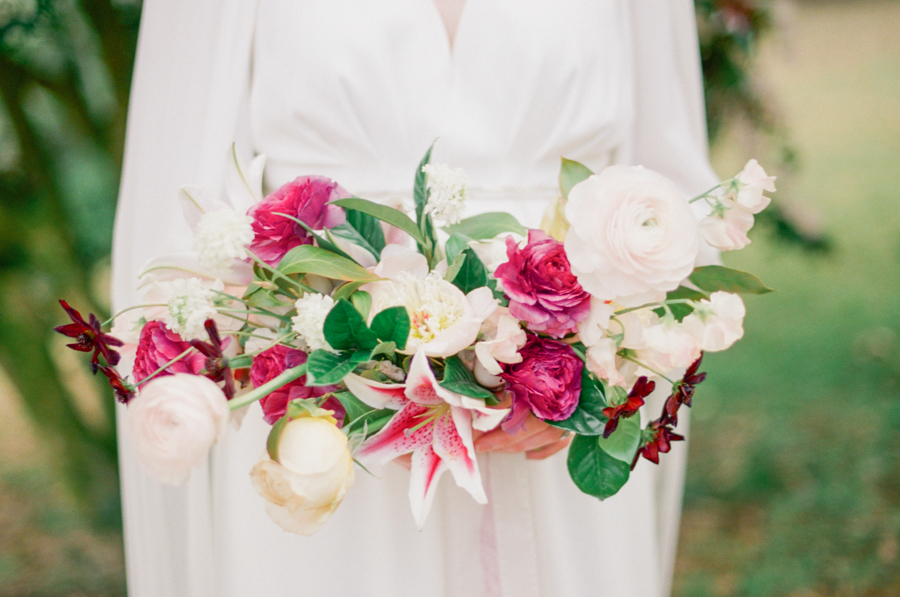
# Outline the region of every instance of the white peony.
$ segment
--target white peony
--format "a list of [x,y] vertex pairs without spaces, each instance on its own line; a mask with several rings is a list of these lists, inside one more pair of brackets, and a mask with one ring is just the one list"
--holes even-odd
[[252,228],[253,218],[228,208],[224,208],[203,213],[194,230],[194,247],[197,252],[199,262],[203,267],[218,271],[225,270],[231,266],[235,260],[245,260],[248,256],[246,247],[254,240],[254,233]]
[[719,291],[712,294],[709,300],[701,300],[693,313],[684,318],[683,325],[684,330],[696,338],[702,350],[712,352],[722,351],[726,349],[743,336],[743,329],[742,325],[746,310],[743,302],[738,295]]
[[736,203],[754,214],[758,213],[768,206],[771,199],[763,194],[764,191],[772,192],[776,191],[774,183],[776,177],[767,175],[764,170],[755,159],[751,159],[736,177],[739,182]]
[[319,349],[334,351],[327,342],[324,335],[324,323],[327,316],[334,305],[334,301],[331,296],[323,294],[309,293],[297,300],[295,304],[297,315],[292,318],[292,328],[305,343],[309,352]]
[[427,187],[429,191],[429,198],[424,212],[431,214],[436,219],[450,225],[458,223],[462,217],[466,195],[466,189],[469,179],[462,169],[453,169],[443,164],[427,164],[421,169],[428,177]]
[[191,468],[204,460],[213,444],[225,434],[230,413],[226,397],[220,388],[206,377],[182,373],[154,378],[146,383],[127,407],[127,423],[134,448],[140,461],[151,475],[161,482],[176,484],[187,478]]
[[572,270],[585,290],[600,300],[610,300],[651,291],[667,291],[675,289],[692,270],[700,248],[698,223],[686,198],[671,181],[656,173],[641,167],[611,166],[575,186],[570,192],[565,214],[571,225],[565,240],[565,248]]
[[277,440],[276,461],[266,452],[250,472],[255,490],[266,499],[266,512],[274,522],[287,531],[304,535],[312,535],[330,518],[355,480],[355,473],[347,438],[329,418],[304,416],[287,422],[281,430]]

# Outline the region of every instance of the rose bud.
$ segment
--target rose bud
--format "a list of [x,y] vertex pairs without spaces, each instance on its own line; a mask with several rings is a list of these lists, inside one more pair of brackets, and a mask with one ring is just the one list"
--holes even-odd
[[205,377],[184,373],[156,377],[147,382],[127,407],[127,423],[137,456],[151,476],[164,483],[177,484],[187,478],[191,468],[206,458],[211,446],[222,437],[226,430],[230,412],[226,397],[217,384]]
[[284,530],[303,535],[312,535],[330,518],[355,480],[355,473],[347,438],[338,428],[329,410],[313,409],[325,416],[306,412],[292,420],[288,417],[283,418],[274,426],[269,439],[269,449],[251,471],[251,477],[255,490],[266,499],[265,508],[270,518]]

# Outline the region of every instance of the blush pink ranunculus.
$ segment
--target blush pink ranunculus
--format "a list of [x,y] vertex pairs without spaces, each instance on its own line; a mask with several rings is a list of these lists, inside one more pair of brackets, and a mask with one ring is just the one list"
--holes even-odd
[[530,230],[526,245],[522,248],[511,238],[507,238],[507,252],[508,260],[496,269],[495,276],[502,283],[504,291],[509,298],[509,312],[515,317],[527,322],[530,330],[559,338],[577,330],[578,324],[590,314],[590,294],[585,291],[572,272],[563,244],[539,230]]
[[270,265],[277,265],[287,252],[299,245],[312,244],[312,238],[302,226],[281,214],[285,214],[303,222],[315,231],[337,226],[345,222],[346,214],[342,208],[328,204],[334,200],[351,196],[347,191],[330,179],[319,176],[304,176],[284,185],[248,210],[248,215],[253,218],[254,239],[250,245],[251,252]]
[[[257,388],[278,376],[286,370],[307,362],[307,353],[278,344],[254,357],[250,372],[251,383]],[[285,415],[288,403],[293,400],[317,397],[338,390],[337,386],[306,387],[306,376],[304,375],[274,391],[260,400],[265,421],[272,424]],[[338,399],[330,398],[321,407],[335,412],[335,419],[341,424],[345,415],[345,410]]]
[[504,371],[500,374],[512,395],[512,411],[503,424],[503,429],[513,432],[523,424],[525,417],[529,411],[541,420],[560,421],[569,418],[578,406],[581,390],[581,376],[584,363],[568,344],[530,334],[529,339],[519,352],[523,360],[519,363],[504,366]]
[[[160,321],[153,320],[144,325],[141,331],[135,356],[133,375],[135,382],[140,382],[174,359],[187,350],[192,348],[190,344],[174,332],[170,330]],[[178,373],[199,374],[205,367],[206,357],[198,351],[193,350],[189,354],[169,366],[156,376],[168,375]]]

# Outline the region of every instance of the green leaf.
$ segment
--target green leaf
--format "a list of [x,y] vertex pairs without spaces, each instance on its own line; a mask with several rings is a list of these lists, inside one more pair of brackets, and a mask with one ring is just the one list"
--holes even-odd
[[452,259],[445,275],[444,279],[451,282],[456,278],[465,262],[465,254],[459,254]]
[[331,297],[336,301],[343,299],[350,300],[351,296],[366,282],[349,282],[340,286]]
[[616,494],[627,481],[630,475],[630,464],[613,457],[599,446],[598,437],[577,435],[570,446],[567,460],[568,470],[573,481],[580,490],[585,493],[603,500]]
[[466,396],[486,400],[495,401],[497,396],[477,383],[473,374],[468,369],[459,357],[452,356],[445,359],[444,379],[438,384],[442,387],[452,392]]
[[392,357],[395,353],[397,349],[396,342],[392,341],[387,342],[380,342],[372,351],[370,356],[373,358],[378,355],[383,354]]
[[277,461],[278,459],[278,445],[280,434],[286,423],[290,420],[287,416],[283,416],[274,423],[267,438],[267,452],[272,460]]
[[598,438],[599,446],[609,455],[630,465],[639,447],[641,436],[641,427],[640,412],[628,418],[620,418],[617,428],[608,438],[603,438],[602,435]]
[[[272,212],[276,215],[284,217],[303,227],[310,236],[315,239],[318,246],[326,250],[337,254],[342,257],[349,259],[355,262],[352,257],[345,252],[328,238],[324,237],[311,228],[308,224],[297,218],[284,213]],[[329,232],[326,230],[326,234]]]
[[408,313],[405,308],[401,306],[386,309],[378,313],[372,320],[371,330],[379,340],[386,342],[394,342],[398,350],[405,349],[408,339],[410,331],[410,319]]
[[332,279],[356,282],[368,282],[379,281],[379,277],[350,260],[325,249],[311,245],[301,245],[290,250],[282,259],[277,268],[283,275],[299,273],[313,274]]
[[735,293],[764,294],[773,291],[754,275],[738,270],[716,265],[695,268],[689,278],[691,282],[701,289],[709,293],[720,291]]
[[573,431],[581,435],[587,435],[591,436],[602,435],[608,418],[601,411],[608,406],[602,387],[597,383],[587,370],[582,368],[581,393],[578,406],[568,419],[561,421],[545,421],[553,426]]
[[346,198],[333,201],[330,203],[349,209],[353,209],[369,215],[381,221],[385,222],[402,230],[411,236],[417,243],[423,243],[424,241],[416,223],[408,216],[399,210],[367,200],[359,198]]
[[371,295],[365,291],[358,291],[350,296],[350,301],[362,317],[364,321],[368,319],[369,313],[371,309],[372,301]]
[[360,313],[349,301],[342,299],[337,301],[325,319],[324,328],[324,336],[330,346],[336,350],[354,350],[359,349],[372,351],[377,344],[376,335],[369,329]]
[[445,253],[449,262],[451,260],[468,247],[468,242],[472,239],[457,233],[452,233],[445,244]]
[[345,223],[331,230],[334,234],[352,241],[369,251],[376,259],[380,259],[381,253],[386,243],[382,227],[378,219],[364,212],[348,208],[345,212],[347,219]]
[[525,236],[527,229],[522,226],[513,215],[503,212],[489,212],[461,220],[456,224],[444,227],[444,230],[451,234],[458,234],[474,240],[481,240],[492,239],[501,234],[510,232]]
[[370,359],[372,351],[357,351],[353,352],[347,351],[336,354],[323,349],[318,349],[309,355],[307,363],[307,373],[306,386],[323,386],[337,384],[348,374],[354,370],[357,365]]
[[452,283],[466,294],[477,288],[487,286],[488,282],[488,271],[475,252],[472,248],[468,247],[459,255],[465,255],[465,261],[454,279]]
[[356,433],[361,433],[365,428],[367,437],[370,437],[383,428],[398,412],[390,409],[381,409],[379,410],[373,410],[351,421],[350,424],[344,427],[345,432],[349,435]]
[[423,171],[423,167],[430,163],[431,156],[434,146],[433,142],[419,164],[415,174],[413,191],[416,213],[417,222],[422,222],[424,215],[424,210],[428,200],[427,175]]
[[254,283],[248,287],[242,298],[250,305],[254,307],[266,308],[279,307],[284,306],[285,303],[277,299],[273,290],[265,289]]
[[[706,298],[706,295],[690,288],[681,286],[667,294],[666,300],[676,300],[687,299],[697,301]],[[680,303],[669,305],[669,308],[676,319],[680,322],[688,315],[693,312],[693,308],[687,304]],[[653,311],[661,317],[665,314],[664,308],[658,308]]]
[[345,408],[347,419],[344,425],[359,418],[372,411],[373,409],[361,401],[354,395],[348,391],[345,391],[334,394],[334,397],[338,399]]
[[574,186],[594,174],[589,168],[578,162],[562,158],[559,180],[562,197],[567,200],[569,193]]

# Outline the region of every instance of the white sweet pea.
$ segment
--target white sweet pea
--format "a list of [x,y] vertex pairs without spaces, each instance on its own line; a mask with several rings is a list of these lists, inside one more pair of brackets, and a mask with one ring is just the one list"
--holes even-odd
[[382,261],[373,271],[388,280],[365,285],[364,289],[371,293],[373,301],[371,313],[375,314],[388,307],[397,306],[405,307],[410,317],[411,331],[404,353],[411,354],[421,350],[429,357],[448,357],[456,354],[475,343],[482,324],[496,309],[498,304],[490,289],[486,287],[478,288],[467,294],[443,278],[439,272],[429,272],[422,256],[407,248],[397,245],[390,245],[382,252]]
[[303,416],[285,423],[277,439],[277,462],[266,452],[251,471],[251,480],[256,491],[266,499],[265,510],[272,520],[285,530],[302,535],[312,535],[330,518],[355,480],[355,474],[347,437],[338,429],[330,417]]
[[578,332],[580,341],[587,346],[592,346],[606,336],[606,329],[609,327],[610,319],[616,309],[616,304],[608,300],[604,301],[593,297],[591,299],[591,309],[587,318],[578,324]]
[[478,361],[488,373],[495,376],[500,374],[502,370],[500,363],[513,364],[522,362],[522,356],[517,352],[527,342],[527,336],[516,318],[510,316],[507,309],[500,307],[487,319],[482,327],[482,341],[475,343],[475,353]]
[[701,300],[693,313],[684,318],[683,323],[684,330],[696,338],[702,350],[712,352],[721,351],[726,349],[743,336],[743,329],[742,324],[746,311],[743,301],[738,295],[719,291],[712,294],[709,300]]
[[504,233],[492,239],[469,242],[469,246],[474,250],[476,254],[489,271],[493,273],[499,266],[508,261],[506,239],[511,236],[518,245],[524,240],[523,236],[513,233]]
[[454,169],[442,164],[427,164],[421,169],[428,177],[427,187],[430,193],[425,212],[431,214],[436,219],[450,225],[458,223],[462,217],[466,195],[466,187],[469,181],[468,177],[462,169]]
[[292,328],[305,343],[309,352],[319,349],[333,350],[327,342],[324,335],[324,323],[327,316],[334,305],[334,301],[331,296],[323,294],[309,293],[297,300],[295,304],[297,315],[292,318]]
[[626,387],[626,379],[619,371],[617,367],[617,359],[616,355],[618,348],[614,340],[608,337],[604,337],[596,341],[588,350],[586,354],[587,359],[586,364],[588,370],[596,375],[600,378],[608,381],[610,385]]
[[700,222],[700,231],[704,238],[710,246],[723,251],[742,249],[751,242],[747,234],[754,224],[754,217],[752,213],[741,205],[731,202],[731,207],[725,206],[725,212],[718,208]]
[[231,209],[225,208],[204,213],[200,218],[194,232],[194,247],[197,252],[199,263],[204,267],[216,270],[224,270],[229,268],[235,260],[244,260],[248,258],[247,247],[253,240],[254,234],[252,227],[253,218],[247,215],[239,213]]
[[572,270],[585,290],[600,300],[614,300],[649,291],[665,292],[675,289],[692,270],[700,248],[698,223],[687,199],[673,183],[659,174],[640,167],[612,166],[580,183],[571,190],[566,208],[566,215],[571,224],[565,240],[565,248]]
[[658,371],[664,372],[688,367],[700,357],[701,350],[696,338],[685,330],[674,318],[669,317],[662,320],[658,325],[652,326],[643,330],[643,338],[646,349],[637,353],[636,359]]
[[230,415],[227,400],[221,389],[212,381],[202,376],[180,373],[154,378],[141,388],[138,394],[128,405],[126,417],[132,443],[140,461],[151,476],[164,483],[177,484],[187,478],[192,467],[204,460],[213,444],[224,436]]
[[736,200],[737,204],[754,214],[758,213],[768,206],[771,199],[763,194],[764,191],[772,192],[776,191],[774,183],[776,177],[768,175],[755,159],[751,159],[736,177],[740,184]]

